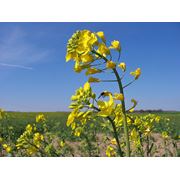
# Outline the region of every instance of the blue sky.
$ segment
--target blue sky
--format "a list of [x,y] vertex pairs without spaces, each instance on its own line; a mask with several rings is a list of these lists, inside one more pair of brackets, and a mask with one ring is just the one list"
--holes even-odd
[[[85,83],[87,78],[84,73],[78,74],[73,71],[73,62],[65,63],[66,45],[67,41],[74,31],[81,29],[88,29],[94,32],[100,31],[104,31],[107,41],[120,40],[122,47],[121,61],[126,62],[128,72],[132,71],[139,67],[143,70],[140,79],[126,89],[126,94],[127,106],[130,106],[130,101],[132,97],[139,101],[137,109],[153,109],[176,110],[180,110],[180,84],[179,80],[180,76],[180,23],[0,23],[0,82],[1,86],[0,99],[0,107],[7,110],[30,111],[67,111],[71,96],[78,87]],[[105,84],[95,84],[92,86],[94,91],[98,93],[105,89],[109,89],[115,91],[117,88],[115,83]],[[130,79],[127,73],[125,80],[127,83]]]

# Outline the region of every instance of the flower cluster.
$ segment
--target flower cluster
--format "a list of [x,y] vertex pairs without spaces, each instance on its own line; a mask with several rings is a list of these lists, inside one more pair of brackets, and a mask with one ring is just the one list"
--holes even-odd
[[153,114],[150,114],[142,116],[134,115],[128,115],[129,118],[131,122],[130,121],[131,127],[130,138],[136,147],[142,145],[140,144],[143,138],[145,138],[151,135],[152,131],[153,133],[155,129],[157,124],[159,123],[161,119],[160,116],[158,116]]
[[25,131],[24,132],[17,140],[16,148],[19,149],[24,149],[27,153],[28,155],[32,155],[37,153],[38,151],[39,153],[39,149],[41,149],[43,141],[44,141],[44,136],[39,132],[37,130],[36,124],[30,125],[32,124],[28,124],[26,127]]
[[[71,125],[72,130],[75,130],[74,134],[79,137],[83,129],[82,127],[88,119],[93,119],[98,117],[107,118],[111,123],[116,135],[116,141],[118,141],[118,137],[116,130],[124,124],[124,129],[126,137],[128,149],[128,157],[130,151],[129,146],[128,133],[128,129],[127,125],[130,121],[126,115],[125,100],[124,96],[123,89],[131,84],[140,77],[141,73],[141,69],[137,68],[135,71],[130,73],[134,78],[131,83],[126,84],[123,88],[122,80],[126,71],[126,66],[125,62],[119,62],[121,51],[121,46],[119,41],[115,40],[112,41],[108,47],[104,32],[100,31],[95,33],[88,30],[81,30],[74,33],[68,42],[67,47],[66,61],[73,60],[75,61],[74,70],[78,73],[86,69],[85,73],[87,76],[97,74],[104,73],[107,71],[112,71],[117,79],[115,80],[104,80],[94,77],[90,76],[85,84],[83,88],[81,86],[76,92],[76,94],[71,97],[72,102],[70,106],[73,110],[70,114],[67,121],[67,126]],[[104,91],[100,94],[99,98],[109,97],[108,101],[96,99],[96,95],[92,91],[89,83],[98,83],[100,82],[117,82],[120,89],[119,93],[113,93],[108,91]],[[113,50],[119,53],[119,57],[117,60],[113,60],[111,52]],[[134,99],[132,99],[133,105],[127,112],[132,112],[137,103]],[[120,152],[121,152],[119,141],[117,144]],[[110,152],[112,148],[108,147],[107,152]],[[119,75],[118,70],[121,70],[122,76]],[[106,153],[110,155],[112,153]]]
[[[106,59],[106,64],[105,68],[108,69],[112,69],[116,68],[116,64],[119,68],[121,68],[124,73],[126,70],[126,65],[124,62],[118,63],[119,58],[116,62],[112,60],[111,49],[116,50],[119,54],[120,56],[121,50],[120,42],[116,40],[113,40],[109,46],[107,46],[106,39],[104,33],[105,32],[100,31],[95,33],[88,30],[80,30],[75,32],[69,40],[67,44],[67,48],[66,61],[74,60],[75,62],[74,68],[75,72],[80,72],[84,69],[86,69],[86,75],[90,75],[99,73],[103,72],[103,70],[99,68],[93,67],[97,65],[93,62],[99,62],[106,57],[110,59]],[[141,73],[141,69],[137,68],[135,71],[130,73],[131,75],[135,77],[135,79],[138,79]],[[90,77],[88,82],[100,82],[100,79],[92,77]]]
[[46,119],[44,115],[42,114],[40,114],[36,116],[36,120],[37,124],[39,122],[44,122]]
[[81,72],[82,70],[83,69],[89,67],[88,64],[94,61],[94,58],[91,52],[94,46],[98,44],[98,40],[95,34],[91,32],[88,30],[84,30],[82,31],[78,31],[75,33],[73,35],[69,40],[67,46],[66,62],[72,59],[76,62],[75,63],[74,70],[77,72]]
[[7,153],[9,153],[11,152],[11,147],[7,144],[4,144],[2,145],[4,149]]
[[95,98],[95,94],[93,93],[89,83],[87,81],[82,88],[81,86],[78,90],[77,88],[75,95],[72,96],[71,99],[73,101],[69,107],[74,110],[69,114],[67,122],[67,126],[70,126],[70,124],[73,131],[74,129],[74,135],[79,137],[82,131],[82,127],[81,126],[86,124],[86,123],[90,118],[92,114],[92,111],[90,110],[86,110],[85,112],[84,108],[88,109],[94,106],[92,104]]

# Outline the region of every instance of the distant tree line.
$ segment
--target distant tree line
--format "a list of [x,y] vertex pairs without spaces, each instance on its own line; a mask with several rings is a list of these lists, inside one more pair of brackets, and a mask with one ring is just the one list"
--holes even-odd
[[133,112],[140,113],[155,113],[166,112],[164,110],[160,109],[149,109],[145,110],[141,109],[140,110],[136,110]]

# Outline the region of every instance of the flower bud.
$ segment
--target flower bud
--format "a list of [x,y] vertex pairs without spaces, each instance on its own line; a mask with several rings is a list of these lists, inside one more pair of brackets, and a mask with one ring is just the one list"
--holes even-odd
[[124,73],[126,70],[126,64],[123,62],[122,62],[117,66],[121,68]]
[[110,69],[114,69],[116,66],[116,64],[112,61],[107,61],[106,66],[106,68]]

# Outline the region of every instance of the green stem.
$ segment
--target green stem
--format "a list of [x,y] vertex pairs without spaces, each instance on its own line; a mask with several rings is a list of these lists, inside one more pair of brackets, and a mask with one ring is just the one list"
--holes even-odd
[[146,137],[147,143],[146,147],[147,153],[147,157],[149,157],[149,136],[147,134],[147,139]]
[[[130,148],[129,135],[128,131],[127,118],[126,114],[125,101],[123,100],[121,100],[122,106],[123,118],[124,130],[126,142],[126,156],[128,156],[129,158],[130,154]],[[113,71],[117,79],[119,87],[120,93],[124,95],[122,83],[119,75],[115,67],[113,70]]]
[[101,82],[117,82],[117,80],[101,80]]
[[[111,122],[112,128],[113,126],[114,138],[116,139],[118,150],[119,155],[122,157],[123,157],[123,153],[120,146],[120,142],[118,136],[118,135],[115,124],[113,120],[113,119],[110,118],[112,117],[107,116],[107,119]],[[100,111],[100,109],[94,106],[93,107],[94,109],[98,111]]]
[[[125,101],[123,100],[121,100],[122,106],[123,118],[124,130],[126,142],[126,156],[128,156],[129,158],[130,154],[130,146],[129,135],[128,131],[127,118],[126,114]],[[123,88],[122,84],[121,79],[115,67],[113,70],[113,71],[117,79],[120,92],[124,96]],[[94,50],[92,52],[98,55],[99,56],[106,61],[107,63],[108,59]]]
[[118,135],[117,133],[115,124],[113,120],[109,117],[106,118],[111,122],[113,128],[114,134],[114,136],[116,140],[118,148],[118,152],[121,157],[123,157],[123,153],[121,149],[119,140]]
[[134,78],[134,80],[124,86],[123,85],[123,89],[127,87],[132,84],[135,80]]

